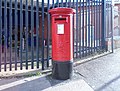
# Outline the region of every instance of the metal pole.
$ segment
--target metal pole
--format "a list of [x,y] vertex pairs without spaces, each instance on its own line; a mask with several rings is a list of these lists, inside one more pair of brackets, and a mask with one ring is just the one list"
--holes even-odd
[[42,70],[44,70],[44,0],[42,0]]
[[34,40],[33,36],[34,30],[34,18],[33,5],[33,0],[31,0],[31,58],[32,56],[31,61],[31,67],[33,70],[34,66]]
[[[50,16],[49,12],[47,18],[48,18],[47,22],[48,20],[48,26],[46,27],[48,27],[47,31],[48,29],[47,34],[47,67],[49,67],[49,58],[50,60],[49,55],[50,51],[49,53],[50,47],[49,49],[50,43]],[[48,6],[47,10],[49,11],[50,7],[50,0],[48,0],[48,4],[47,8]],[[63,2],[62,1],[62,3],[63,3]],[[63,5],[62,6],[63,8]]]
[[10,5],[9,16],[10,22],[9,20],[10,32],[10,72],[12,69],[12,62],[11,64],[12,60],[12,0],[10,0]]
[[28,69],[28,32],[29,34],[28,29],[28,0],[26,0],[26,5],[25,18],[25,24],[26,28],[25,32],[26,36],[26,69]]
[[[113,41],[113,36],[114,26],[113,28],[114,22],[114,10],[113,6],[114,7],[112,2],[111,7],[111,32],[112,38],[111,36],[111,41],[112,53],[114,52],[113,42],[114,40]],[[114,1],[113,0],[113,2],[114,2]]]
[[4,64],[4,71],[8,70],[6,69],[7,65],[7,37],[8,39],[7,32],[8,34],[7,30],[8,32],[7,25],[8,27],[7,20],[7,0],[4,0],[4,6],[5,4],[4,13],[4,52],[5,56],[3,57],[5,57]]
[[19,58],[19,54],[18,43],[18,4],[17,0],[15,0],[15,32],[14,30],[15,34],[14,32],[15,40],[15,44],[14,42],[15,46],[15,70],[17,70],[17,55]]
[[106,0],[102,0],[102,32],[101,30],[102,34],[101,32],[102,36],[102,48],[104,51],[105,47],[105,38],[106,26]]
[[39,38],[39,24],[40,26],[39,21],[40,20],[39,17],[40,19],[39,14],[39,0],[37,0],[36,7],[37,5],[36,12],[36,49],[37,61],[37,68],[39,68],[39,41],[40,43]]
[[2,1],[0,0],[0,71],[1,73],[1,68],[2,56],[2,39],[1,41],[2,37]]
[[23,67],[22,68],[23,62],[22,63],[23,59],[22,57],[23,53],[22,55],[23,50],[23,46],[22,48],[23,42],[22,43],[23,35],[23,10],[22,12],[23,7],[22,0],[20,0],[20,67],[21,71]]

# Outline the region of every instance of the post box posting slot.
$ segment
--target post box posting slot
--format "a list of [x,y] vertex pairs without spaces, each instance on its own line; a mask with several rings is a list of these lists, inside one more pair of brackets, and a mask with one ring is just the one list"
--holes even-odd
[[62,22],[67,23],[68,22],[68,18],[66,17],[59,17],[54,19],[55,23],[57,22],[61,22],[64,23]]

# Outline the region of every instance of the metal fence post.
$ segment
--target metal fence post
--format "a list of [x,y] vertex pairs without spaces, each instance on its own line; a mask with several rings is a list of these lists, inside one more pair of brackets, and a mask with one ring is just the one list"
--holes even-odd
[[[111,33],[112,36],[111,41],[112,53],[114,52],[113,43],[113,34],[114,26],[113,28],[114,22],[114,11],[113,4],[114,0],[111,5],[111,30],[112,28]],[[111,1],[112,1],[113,0],[111,0]]]
[[7,36],[8,38],[7,33],[8,35],[7,30],[8,30],[7,25],[8,25],[7,22],[8,21],[7,18],[7,0],[4,0],[4,8],[5,6],[4,11],[4,58],[5,56],[4,65],[4,71],[8,70],[7,69]]
[[23,34],[23,5],[22,0],[20,0],[20,68],[22,71],[23,67],[23,57],[22,59],[23,53],[22,55],[23,50],[22,45],[23,45],[22,40],[23,36],[22,32]]
[[31,58],[32,56],[31,61],[31,67],[33,70],[34,66],[34,41],[33,37],[34,31],[34,6],[33,5],[34,1],[32,0],[31,1]]
[[2,10],[2,1],[0,0],[0,70],[1,72],[1,68],[2,56],[2,39],[1,41],[2,37],[2,12],[1,14]]
[[10,8],[9,13],[10,11],[9,16],[10,21],[9,19],[9,21],[10,25],[9,23],[10,29],[10,34],[9,32],[10,37],[9,35],[10,39],[10,63],[9,61],[10,65],[9,63],[10,71],[12,70],[12,0],[10,0]]
[[[15,18],[14,19],[15,19],[15,70],[17,70],[17,55],[19,56],[19,50],[18,50],[18,3],[17,0],[15,0]],[[18,51],[18,52],[17,52]],[[18,54],[17,54],[18,53]]]
[[26,9],[25,14],[25,20],[26,32],[25,31],[26,35],[26,69],[28,69],[28,0],[26,0],[26,6],[25,11]]
[[[47,67],[49,67],[49,62],[50,56],[49,58],[50,50],[49,52],[50,48],[50,14],[48,13],[47,17],[48,17],[47,21],[48,23],[47,28],[48,26],[47,31]],[[49,11],[50,7],[50,0],[48,0],[47,11]],[[62,1],[62,3],[63,3],[63,2]],[[63,5],[62,4],[62,6],[63,6]]]
[[102,0],[102,32],[101,30],[102,34],[101,32],[102,36],[102,49],[105,49],[105,38],[106,26],[106,0]]
[[39,20],[39,0],[37,0],[36,7],[37,5],[36,12],[36,40],[37,44],[36,42],[36,47],[37,51],[36,49],[37,59],[37,68],[39,68],[39,42],[38,44],[39,40],[39,24],[40,26],[39,22],[40,18]]
[[42,0],[42,70],[44,70],[44,62],[45,64],[44,59],[44,55],[45,57],[44,52],[44,20],[45,22],[44,17],[44,0]]

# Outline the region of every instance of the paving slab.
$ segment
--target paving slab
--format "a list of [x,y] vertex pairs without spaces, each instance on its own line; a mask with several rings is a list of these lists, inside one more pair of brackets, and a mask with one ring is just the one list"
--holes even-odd
[[42,91],[95,91],[83,80],[75,80],[77,81],[73,81],[59,85],[50,87]]

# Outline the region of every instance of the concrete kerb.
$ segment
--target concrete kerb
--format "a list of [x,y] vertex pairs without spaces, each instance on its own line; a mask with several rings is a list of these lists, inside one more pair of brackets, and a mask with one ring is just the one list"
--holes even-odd
[[51,70],[51,69],[43,71],[40,69],[34,69],[30,70],[25,70],[13,71],[1,72],[0,74],[0,78],[15,78],[28,77],[37,76],[41,76],[45,74],[50,74]]

